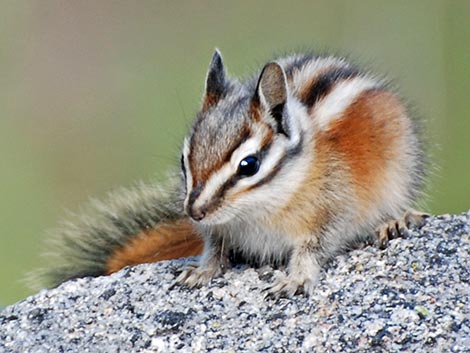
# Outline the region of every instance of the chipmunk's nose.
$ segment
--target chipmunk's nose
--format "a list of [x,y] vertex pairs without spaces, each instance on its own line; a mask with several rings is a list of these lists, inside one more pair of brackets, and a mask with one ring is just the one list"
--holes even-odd
[[196,207],[195,204],[198,198],[202,191],[202,186],[200,185],[193,189],[189,195],[188,201],[186,205],[186,212],[193,220],[197,221],[201,221],[206,216],[207,208],[204,206]]
[[193,206],[189,208],[189,212],[188,213],[191,218],[196,221],[200,221],[205,217],[206,213],[204,208],[195,208],[194,205]]

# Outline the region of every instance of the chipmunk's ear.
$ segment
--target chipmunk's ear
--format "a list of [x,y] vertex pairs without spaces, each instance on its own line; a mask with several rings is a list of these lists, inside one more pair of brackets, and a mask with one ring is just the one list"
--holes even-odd
[[215,106],[222,96],[224,95],[227,85],[226,75],[222,57],[218,49],[216,49],[213,55],[208,72],[206,78],[206,82],[205,91],[203,99],[203,105],[202,110],[207,111],[210,107]]
[[287,100],[287,85],[285,72],[279,64],[275,62],[271,62],[264,67],[260,75],[255,94],[252,103],[262,109],[263,115],[268,115],[274,119],[276,123],[278,132],[286,134],[283,121],[284,107]]

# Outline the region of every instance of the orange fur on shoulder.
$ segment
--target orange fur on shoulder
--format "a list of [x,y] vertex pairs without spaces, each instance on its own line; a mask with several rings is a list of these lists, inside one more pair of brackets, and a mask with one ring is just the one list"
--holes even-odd
[[404,139],[400,136],[405,135],[406,121],[403,117],[404,112],[403,107],[391,93],[377,90],[373,90],[363,94],[344,112],[342,116],[330,125],[328,129],[328,138],[335,144],[336,148],[349,166],[353,183],[357,195],[362,202],[375,202],[369,198],[373,195],[372,191],[379,187],[378,183],[383,179],[383,174],[387,169],[387,161],[393,161],[397,159],[397,155],[400,151],[398,144]]
[[196,256],[201,254],[203,249],[203,242],[200,236],[196,232],[190,222],[186,220],[179,220],[174,223],[170,223],[160,225],[155,229],[144,231],[136,236],[127,244],[123,247],[118,249],[109,259],[106,264],[107,274],[115,273],[126,266],[141,264],[192,256]]

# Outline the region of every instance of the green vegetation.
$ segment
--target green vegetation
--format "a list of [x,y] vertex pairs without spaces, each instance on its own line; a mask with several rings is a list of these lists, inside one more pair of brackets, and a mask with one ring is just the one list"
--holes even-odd
[[127,185],[135,180],[164,177],[166,169],[177,163],[182,137],[198,106],[206,70],[214,48],[219,47],[232,74],[245,75],[276,53],[307,48],[344,54],[392,77],[428,125],[427,135],[433,158],[434,175],[426,209],[436,213],[466,211],[470,206],[470,140],[467,135],[470,130],[470,22],[470,1],[329,1],[299,2],[191,2],[190,6],[177,2],[4,2],[0,14],[0,141],[0,305],[12,303],[31,293],[21,281],[25,274],[44,263],[38,255],[47,230],[54,227],[68,209],[75,210],[91,196],[100,196],[113,187]]

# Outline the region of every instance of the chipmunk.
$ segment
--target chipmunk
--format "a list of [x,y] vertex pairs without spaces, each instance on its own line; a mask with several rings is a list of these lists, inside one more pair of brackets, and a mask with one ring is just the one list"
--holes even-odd
[[422,188],[424,177],[424,156],[416,125],[402,101],[383,81],[337,57],[300,54],[279,58],[266,64],[259,73],[243,82],[228,77],[220,53],[216,49],[207,74],[201,108],[183,145],[181,160],[181,176],[175,178],[176,184],[166,191],[155,186],[142,184],[129,191],[121,191],[103,202],[95,202],[88,214],[67,225],[59,233],[63,249],[60,256],[67,262],[49,272],[54,285],[71,278],[112,273],[127,265],[200,255],[198,265],[186,267],[176,281],[190,288],[203,285],[228,269],[230,252],[241,254],[244,259],[261,264],[286,264],[287,273],[269,286],[269,293],[291,295],[301,292],[311,294],[323,265],[337,254],[373,237],[382,248],[411,224],[421,225],[426,214],[410,210]]

